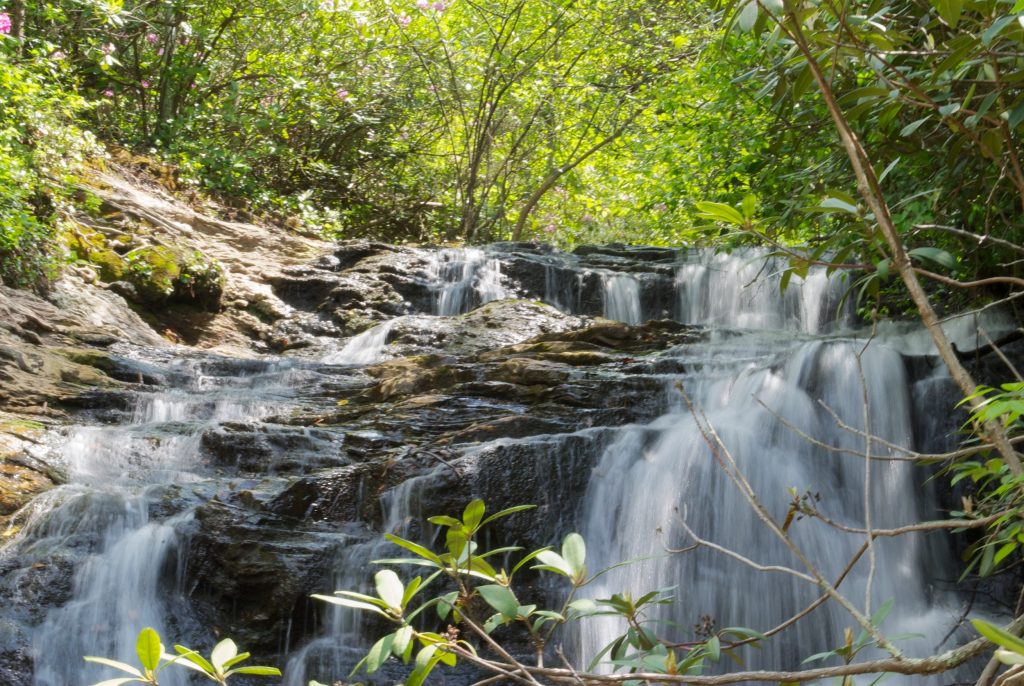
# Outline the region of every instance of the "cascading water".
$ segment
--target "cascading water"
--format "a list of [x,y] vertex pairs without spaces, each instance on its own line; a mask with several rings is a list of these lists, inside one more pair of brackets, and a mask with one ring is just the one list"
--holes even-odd
[[605,276],[603,280],[604,294],[604,316],[609,319],[615,320],[634,325],[642,323],[642,314],[640,294],[640,285],[635,276],[631,274],[610,274]]
[[[432,296],[432,314],[450,316],[511,295],[542,299],[566,312],[602,316],[631,324],[662,317],[723,330],[650,356],[591,352],[595,344],[574,344],[598,362],[602,407],[560,434],[561,419],[532,424],[529,395],[511,401],[431,395],[418,398],[440,425],[467,406],[498,408],[479,425],[482,440],[449,444],[384,490],[338,491],[331,501],[356,500],[353,512],[365,513],[381,502],[376,527],[353,520],[317,520],[310,529],[327,541],[319,579],[304,595],[342,588],[370,590],[374,559],[400,554],[379,533],[395,532],[428,542],[416,527],[446,493],[466,488],[488,500],[509,497],[511,504],[546,501],[544,539],[576,529],[587,538],[590,571],[628,559],[656,556],[609,573],[586,589],[591,598],[675,586],[676,604],[659,617],[689,627],[708,614],[721,626],[740,625],[763,631],[805,608],[819,596],[816,588],[788,574],[756,572],[722,553],[708,548],[667,554],[694,544],[690,534],[741,553],[760,565],[802,567],[759,522],[753,510],[717,464],[682,391],[705,424],[714,428],[772,517],[781,522],[796,496],[807,496],[822,513],[848,529],[892,527],[939,515],[923,472],[890,458],[894,451],[877,441],[868,447],[877,460],[864,461],[864,430],[895,446],[939,450],[944,427],[929,421],[949,411],[946,376],[921,364],[911,376],[905,356],[931,354],[919,338],[894,329],[869,340],[849,330],[849,306],[839,309],[846,283],[817,269],[781,288],[781,263],[751,250],[730,255],[650,253],[662,262],[648,272],[624,250],[594,256],[550,253],[507,256],[499,248],[436,251],[431,257],[424,292]],[[330,409],[350,404],[334,395],[369,377],[347,367],[375,364],[404,346],[387,347],[395,318],[348,340],[313,352],[304,368],[321,377],[316,386],[273,363],[219,362],[220,374],[205,373],[205,357],[171,364],[176,380],[160,393],[140,394],[129,423],[75,428],[62,446],[70,482],[37,498],[22,529],[4,548],[31,565],[61,547],[78,550],[69,602],[49,610],[34,632],[35,686],[77,686],[113,676],[82,664],[85,653],[134,662],[134,639],[141,626],[155,626],[167,640],[179,639],[183,620],[167,608],[188,607],[189,570],[183,567],[184,532],[200,524],[199,503],[215,494],[253,487],[234,467],[212,469],[201,444],[205,431],[287,412],[298,394],[320,397]],[[955,619],[957,599],[933,581],[953,575],[943,537],[876,540],[840,587],[862,610],[896,599],[886,633],[916,632],[927,637],[906,647],[909,653],[934,651]],[[286,686],[343,678],[371,642],[360,616],[340,608],[315,606],[319,621],[295,629],[301,648],[290,633],[275,638]],[[852,620],[830,602],[745,657],[753,667],[794,668],[811,653],[836,647]],[[841,533],[812,517],[793,522],[788,531],[832,581],[864,542],[864,535]],[[388,431],[378,428],[370,411],[360,430],[339,426],[360,465],[336,455],[337,472],[380,464],[384,474],[403,469],[403,452],[373,452]],[[567,646],[583,664],[623,628],[610,619],[593,622]],[[318,481],[262,474],[270,492],[306,494]],[[548,401],[586,404],[575,368]],[[508,495],[505,482],[492,485],[488,473],[504,462],[514,465],[523,491]],[[650,411],[640,420],[638,404],[614,392],[643,376]],[[458,370],[473,392],[512,385]],[[486,435],[505,418],[524,432],[493,440]],[[531,366],[502,365],[506,372],[545,373],[553,362]],[[168,669],[160,683],[181,686],[186,682]],[[417,326],[429,317],[411,316],[401,326]],[[170,492],[178,504],[157,514]],[[287,516],[304,517],[311,511],[303,504]]]
[[355,336],[347,342],[341,350],[326,355],[322,360],[325,364],[348,365],[365,365],[372,364],[381,360],[387,343],[387,339],[397,320],[390,320],[373,327]]
[[[595,599],[628,590],[635,598],[650,590],[672,587],[677,603],[659,616],[686,626],[699,625],[701,616],[711,616],[718,627],[743,626],[765,631],[800,613],[821,594],[816,586],[786,573],[757,571],[709,547],[691,549],[697,537],[741,554],[759,564],[809,570],[771,533],[713,455],[714,431],[772,518],[782,521],[795,498],[805,497],[831,520],[851,529],[892,528],[939,515],[922,472],[906,462],[885,460],[899,454],[883,444],[916,448],[912,422],[915,400],[901,354],[881,341],[857,338],[794,340],[784,326],[814,334],[836,323],[824,317],[838,299],[824,273],[812,273],[781,296],[771,279],[750,283],[755,274],[773,266],[731,256],[715,256],[678,269],[682,320],[761,329],[731,336],[716,343],[672,352],[692,371],[677,378],[694,410],[677,398],[677,409],[648,425],[629,428],[600,456],[585,497],[580,528],[588,542],[595,571],[628,559],[658,557],[608,573],[586,591]],[[952,575],[943,541],[910,538],[876,541],[840,588],[867,616],[889,599],[897,603],[885,631],[923,635],[908,652],[929,654],[939,649],[957,620],[957,598],[932,589],[937,579]],[[802,657],[840,647],[844,628],[859,629],[850,615],[831,602],[766,644],[753,658],[752,667],[797,668]],[[864,542],[864,535],[850,535],[813,518],[801,519],[789,532],[829,581],[836,580]],[[590,660],[626,628],[618,621],[605,618],[578,635],[577,656]],[[882,439],[868,444],[860,431]]]
[[488,257],[484,251],[475,248],[445,249],[437,251],[431,257],[430,270],[435,282],[436,301],[434,313],[443,316],[449,316],[465,312],[477,305],[508,297],[508,293],[502,284],[501,262],[496,258]]
[[[256,376],[217,378],[204,376],[198,368],[185,371],[194,378],[191,388],[139,396],[131,422],[118,428],[90,426],[73,429],[63,447],[63,457],[68,467],[69,483],[44,495],[11,547],[28,560],[57,546],[87,546],[90,553],[74,574],[72,600],[50,612],[35,633],[34,648],[37,658],[34,686],[78,686],[111,677],[110,669],[82,662],[83,655],[95,655],[135,663],[135,639],[142,626],[154,627],[164,637],[172,637],[167,609],[172,598],[183,593],[170,580],[183,576],[166,568],[180,564],[173,554],[181,543],[176,527],[192,518],[191,507],[163,522],[151,521],[149,513],[172,486],[202,490],[206,472],[200,458],[201,433],[217,423],[263,416],[279,406],[281,393],[287,395],[287,374],[272,364]],[[178,686],[187,683],[183,675],[170,670],[161,676],[161,685]]]

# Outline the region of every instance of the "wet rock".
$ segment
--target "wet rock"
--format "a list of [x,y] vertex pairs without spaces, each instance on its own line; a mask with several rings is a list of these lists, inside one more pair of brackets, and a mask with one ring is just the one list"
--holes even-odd
[[340,433],[318,429],[307,429],[268,424],[243,424],[231,423],[203,433],[202,446],[216,464],[246,472],[275,473],[299,472],[347,463],[348,459],[342,449],[343,438]]
[[284,636],[292,619],[306,611],[310,589],[323,589],[323,570],[340,540],[324,531],[305,528],[298,520],[248,508],[236,498],[232,503],[212,501],[197,510],[190,539],[188,565],[193,586],[192,594],[209,626],[217,626],[253,653],[272,654],[279,649],[278,637]]

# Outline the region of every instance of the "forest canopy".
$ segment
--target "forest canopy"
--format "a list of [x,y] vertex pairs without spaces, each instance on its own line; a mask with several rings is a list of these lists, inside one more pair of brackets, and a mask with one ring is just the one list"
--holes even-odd
[[[727,2],[574,3],[569,0],[444,1],[245,0],[237,2],[81,0],[29,3],[18,0],[2,8],[0,63],[1,198],[4,280],[16,284],[38,283],[45,264],[44,240],[61,218],[60,205],[76,166],[99,157],[91,138],[171,165],[179,185],[210,193],[288,224],[334,236],[420,242],[538,240],[563,245],[608,241],[677,245],[758,243],[810,246],[813,259],[864,266],[863,292],[874,293],[889,274],[889,256],[825,102],[831,97],[861,145],[902,239],[921,266],[967,280],[1015,274],[1006,241],[1019,244],[1024,175],[1018,152],[1024,113],[1021,5],[1013,2],[791,3],[758,0]],[[816,70],[827,79],[828,97],[814,78]]]

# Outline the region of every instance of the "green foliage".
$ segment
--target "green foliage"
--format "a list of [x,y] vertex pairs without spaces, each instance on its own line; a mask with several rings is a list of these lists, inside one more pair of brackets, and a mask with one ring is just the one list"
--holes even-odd
[[255,666],[235,667],[249,657],[250,653],[239,653],[237,647],[231,639],[223,639],[213,649],[208,660],[197,652],[179,645],[174,646],[178,656],[166,654],[159,635],[154,629],[147,627],[140,631],[136,644],[136,652],[140,661],[141,669],[125,663],[101,657],[86,656],[85,661],[107,666],[125,673],[130,676],[105,680],[92,686],[116,686],[136,682],[158,686],[158,674],[169,665],[178,665],[199,673],[221,686],[226,686],[228,677],[236,674],[260,676],[281,676],[280,670],[274,667]]
[[1024,664],[1024,640],[984,620],[972,618],[971,623],[980,634],[1001,647],[995,651],[995,658],[1001,663],[1012,666]]
[[0,39],[0,282],[10,286],[43,289],[54,273],[59,256],[58,225],[61,207],[68,202],[69,186],[82,163],[98,151],[92,137],[72,124],[74,116],[85,108],[84,100],[54,83],[53,75],[59,67],[53,60],[41,58],[16,63],[11,59],[6,44]]
[[[964,499],[964,509],[952,514],[961,517],[988,517],[992,519],[983,536],[968,547],[964,555],[969,563],[963,575],[973,571],[984,577],[995,573],[1024,543],[1024,504],[1020,495],[1024,485],[1024,477],[1013,474],[1004,461],[995,456],[984,460],[964,459],[955,462],[947,468],[953,486],[961,482],[971,484],[973,495]],[[1005,383],[998,389],[980,385],[975,394],[962,401],[961,406],[968,404],[974,399],[983,399],[981,403],[972,408],[967,427],[976,427],[987,421],[997,421],[1013,432],[1021,430],[1020,418],[1024,412],[1024,382]]]
[[[501,627],[523,631],[540,656],[557,629],[594,617],[617,616],[625,622],[626,630],[596,655],[592,669],[602,660],[616,671],[674,674],[700,674],[706,663],[719,661],[722,652],[738,660],[732,649],[737,645],[753,643],[766,638],[755,631],[731,627],[687,644],[672,643],[654,633],[656,624],[648,611],[672,601],[669,588],[651,592],[635,599],[628,592],[597,600],[576,598],[576,593],[608,570],[591,573],[586,568],[586,546],[580,534],[567,534],[558,553],[546,547],[523,554],[510,570],[495,567],[492,559],[525,552],[519,547],[504,547],[481,553],[476,538],[483,526],[533,506],[515,506],[487,516],[484,502],[476,499],[467,505],[460,519],[443,515],[430,517],[428,521],[445,529],[445,551],[438,554],[416,543],[388,533],[386,538],[415,557],[377,560],[376,564],[424,567],[431,571],[427,577],[417,576],[406,583],[390,568],[375,573],[375,596],[341,589],[332,596],[313,595],[318,600],[375,615],[393,625],[393,630],[378,640],[352,672],[364,669],[371,675],[391,658],[413,665],[405,686],[421,684],[438,665],[455,666],[460,659],[485,667],[488,663],[480,662],[473,638],[495,646],[490,636]],[[517,594],[516,580],[526,570],[554,574],[568,583],[567,592],[558,609],[544,609],[533,603],[524,603]],[[453,622],[443,634],[429,629],[430,620],[422,613],[432,608],[440,620]],[[433,589],[431,597],[415,605],[414,600],[427,588],[443,579],[447,587]]]

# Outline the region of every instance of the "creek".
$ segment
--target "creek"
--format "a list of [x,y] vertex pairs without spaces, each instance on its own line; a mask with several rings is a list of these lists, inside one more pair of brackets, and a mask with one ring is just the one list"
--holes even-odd
[[[955,392],[922,332],[905,325],[858,330],[843,279],[817,270],[781,289],[781,264],[758,253],[715,254],[658,249],[588,248],[571,255],[517,244],[482,249],[398,251],[385,271],[404,301],[356,335],[342,338],[315,330],[310,344],[282,355],[243,359],[192,350],[117,343],[111,359],[123,375],[139,378],[138,390],[98,398],[76,425],[51,434],[37,450],[66,473],[66,482],[32,500],[1,550],[0,656],[14,685],[83,686],[115,675],[81,660],[87,654],[134,662],[134,636],[147,625],[170,641],[208,649],[217,635],[231,635],[263,663],[282,666],[286,686],[344,678],[368,645],[367,627],[350,612],[316,605],[307,596],[338,588],[367,589],[375,559],[398,552],[381,534],[394,531],[436,545],[425,516],[456,513],[472,497],[484,497],[490,510],[526,502],[540,507],[496,530],[489,543],[540,546],[577,530],[586,538],[591,571],[636,558],[587,587],[589,597],[670,588],[677,601],[658,615],[686,641],[701,623],[769,630],[816,600],[818,589],[788,573],[755,571],[723,552],[705,548],[682,553],[698,536],[764,565],[795,567],[798,562],[767,529],[709,451],[707,429],[712,427],[768,512],[779,521],[801,496],[844,528],[889,528],[944,516],[934,472],[900,460],[900,447],[927,451],[949,448],[956,429]],[[950,540],[941,534],[875,541],[846,576],[840,590],[867,613],[894,600],[886,633],[916,635],[899,643],[911,655],[927,655],[965,639],[954,628],[967,602],[953,584],[961,571]],[[832,602],[745,655],[748,667],[795,668],[812,653],[838,648],[853,620]],[[792,537],[830,580],[839,577],[865,539],[806,516],[791,524]],[[325,293],[312,293],[309,272],[278,288],[296,307],[325,318],[323,305],[360,274],[344,256],[316,268]],[[601,619],[566,637],[568,652],[584,663],[623,630],[619,622]],[[963,347],[972,347],[974,319],[948,324]],[[183,686],[187,680],[167,669],[161,685]],[[393,664],[378,677],[383,684],[402,678]],[[558,593],[543,582],[533,588],[540,595]]]

